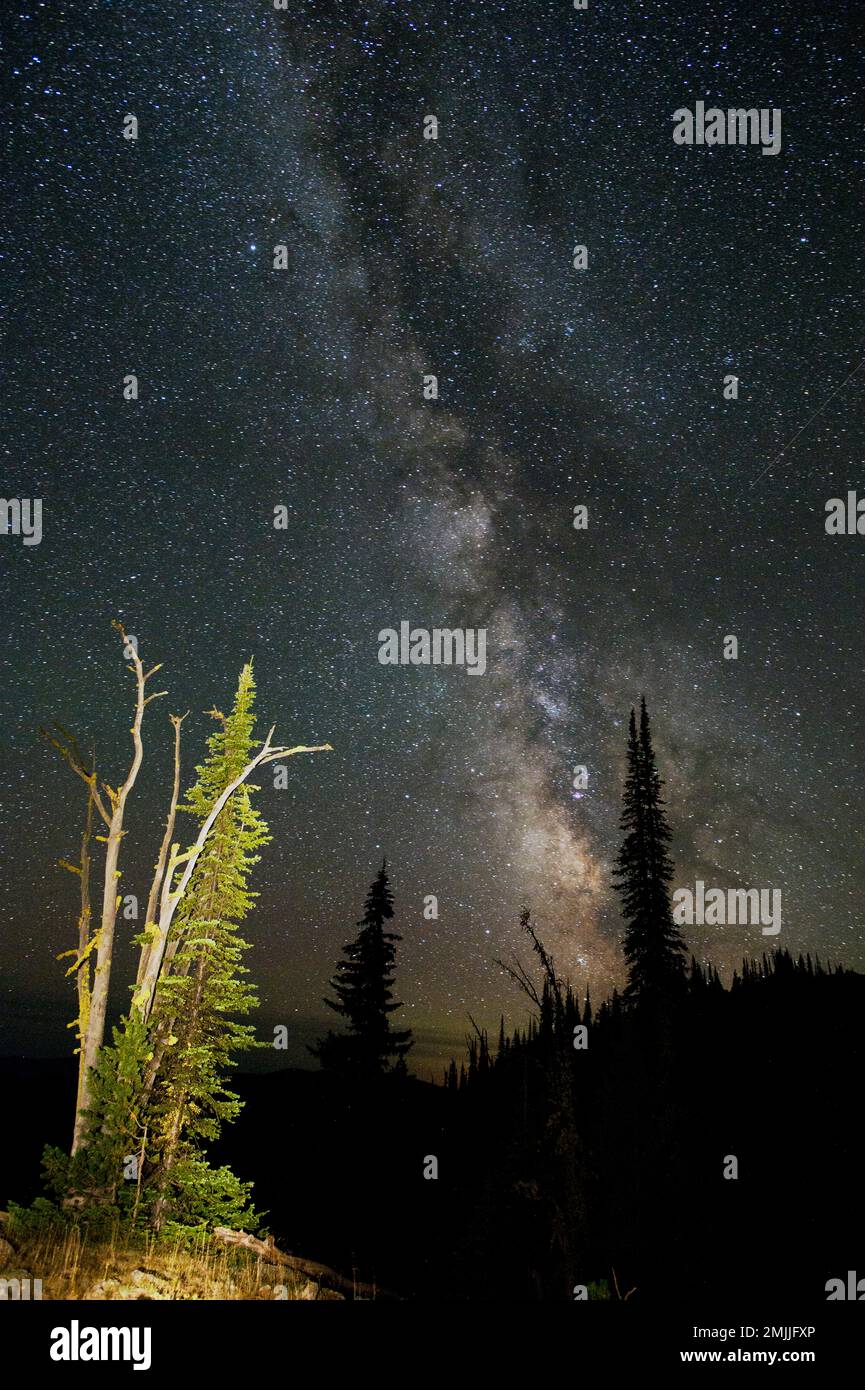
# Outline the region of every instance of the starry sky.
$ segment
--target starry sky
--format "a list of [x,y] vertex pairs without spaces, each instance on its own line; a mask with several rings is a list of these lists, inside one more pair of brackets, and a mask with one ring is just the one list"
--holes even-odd
[[[825,501],[864,486],[864,386],[861,18],[853,7],[664,0],[574,9],[564,0],[292,1],[284,13],[265,0],[37,3],[8,6],[4,75],[2,496],[43,499],[43,543],[0,536],[2,606],[0,1052],[59,1055],[74,996],[54,956],[75,938],[76,884],[55,862],[76,855],[84,791],[35,733],[54,717],[96,744],[101,774],[114,784],[127,768],[131,687],[111,618],[136,635],[146,664],[162,660],[170,698],[147,708],[145,764],[129,805],[122,889],[145,897],[170,792],[171,712],[185,711],[185,786],[212,726],[202,711],[228,705],[243,660],[255,659],[260,720],[286,742],[332,742],[334,753],[292,761],[285,791],[263,778],[260,805],[274,836],[258,871],[259,905],[247,925],[262,1035],[287,1022],[296,1063],[326,1018],[320,997],[382,855],[388,855],[401,933],[398,982],[420,1074],[437,1073],[470,1027],[525,1014],[494,958],[520,950],[519,907],[528,902],[561,971],[599,998],[623,980],[618,901],[611,888],[629,707],[646,693],[667,794],[679,885],[781,888],[783,931],[769,942],[863,968],[862,537],[825,535]],[[377,633],[400,624],[487,629],[487,671],[380,665]],[[782,110],[782,150],[674,145],[672,112],[697,103]],[[725,971],[768,944],[756,927],[690,928],[688,947]],[[131,924],[120,923],[113,999],[120,1010],[132,967]],[[138,374],[140,399],[123,400],[123,376]],[[423,374],[438,375],[439,399],[423,399]],[[121,138],[126,113],[138,116],[139,140]],[[723,399],[726,373],[739,376],[739,400]],[[288,269],[273,270],[273,245],[288,246]],[[574,245],[588,246],[588,269],[572,267]],[[725,635],[738,636],[738,660],[723,659]],[[438,896],[439,920],[423,919],[427,894]],[[422,138],[428,114],[439,119],[439,140]],[[572,788],[577,764],[590,772],[585,793]],[[588,529],[572,526],[578,504],[589,507]]]

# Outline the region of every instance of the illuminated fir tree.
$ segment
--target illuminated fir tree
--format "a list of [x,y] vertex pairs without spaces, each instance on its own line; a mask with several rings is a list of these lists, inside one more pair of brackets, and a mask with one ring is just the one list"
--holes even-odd
[[[246,782],[240,786],[224,807],[200,857],[172,929],[153,1013],[152,1089],[148,1106],[150,1171],[147,1188],[153,1195],[153,1223],[159,1230],[168,1216],[180,1219],[207,1208],[206,1190],[215,1177],[220,1191],[225,1189],[227,1175],[213,1175],[201,1158],[201,1146],[217,1137],[223,1123],[233,1121],[240,1108],[239,1097],[225,1086],[226,1074],[238,1053],[256,1046],[253,1027],[237,1021],[258,1005],[256,991],[248,982],[243,957],[249,946],[237,930],[257,896],[247,887],[250,871],[259,859],[258,849],[270,840],[266,825],[251,801],[258,788]],[[211,710],[221,727],[208,741],[208,753],[183,809],[203,823],[221,793],[251,760],[253,746],[255,685],[251,663],[242,669],[233,708],[228,718]]]

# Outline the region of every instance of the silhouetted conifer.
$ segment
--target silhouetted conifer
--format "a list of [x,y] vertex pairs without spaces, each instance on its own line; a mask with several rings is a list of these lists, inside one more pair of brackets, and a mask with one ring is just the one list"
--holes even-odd
[[665,1000],[681,990],[685,982],[684,941],[672,917],[669,886],[674,872],[667,848],[671,839],[661,795],[662,781],[656,767],[645,700],[641,701],[640,732],[632,709],[629,727],[628,760],[621,824],[625,837],[617,858],[614,874],[616,890],[621,894],[626,927],[623,947],[629,971],[625,997],[627,1003]]
[[325,1003],[349,1023],[347,1034],[329,1034],[308,1050],[319,1059],[323,1068],[349,1076],[369,1077],[396,1071],[412,1045],[411,1030],[392,1030],[388,1016],[402,1005],[393,999],[393,978],[396,943],[402,939],[399,934],[385,930],[385,923],[393,918],[393,900],[384,861],[367,895],[364,915],[358,925],[361,929],[356,940],[343,946],[344,959],[338,962],[336,975],[329,981],[337,1000],[325,999]]

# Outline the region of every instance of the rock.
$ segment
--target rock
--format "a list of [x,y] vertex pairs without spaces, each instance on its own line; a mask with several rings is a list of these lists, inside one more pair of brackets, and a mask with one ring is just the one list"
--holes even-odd
[[17,1280],[23,1285],[28,1281],[32,1289],[35,1284],[34,1277],[30,1270],[11,1264],[2,1269],[2,1278],[8,1281]]
[[95,1283],[81,1295],[83,1300],[102,1300],[111,1299],[117,1296],[115,1291],[119,1286],[119,1281],[113,1278],[109,1278]]
[[15,1259],[15,1251],[14,1247],[7,1238],[0,1236],[0,1268],[4,1267]]
[[90,1301],[103,1300],[134,1301],[138,1300],[153,1301],[169,1301],[172,1297],[171,1283],[167,1278],[152,1271],[140,1269],[133,1270],[126,1282],[112,1276],[97,1282],[83,1295],[83,1299]]
[[167,1277],[156,1271],[140,1268],[134,1269],[129,1277],[131,1282],[137,1286],[148,1286],[152,1285],[170,1288],[170,1282]]

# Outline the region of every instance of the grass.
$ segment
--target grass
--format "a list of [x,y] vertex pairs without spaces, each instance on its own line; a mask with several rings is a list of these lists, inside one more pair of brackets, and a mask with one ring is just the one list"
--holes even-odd
[[15,1255],[0,1268],[0,1277],[42,1279],[42,1300],[147,1299],[170,1300],[291,1300],[334,1297],[302,1277],[268,1263],[247,1250],[222,1246],[205,1236],[192,1247],[149,1237],[129,1238],[126,1232],[115,1231],[110,1237],[91,1241],[79,1227],[20,1234],[11,1223],[4,1232],[14,1247]]

